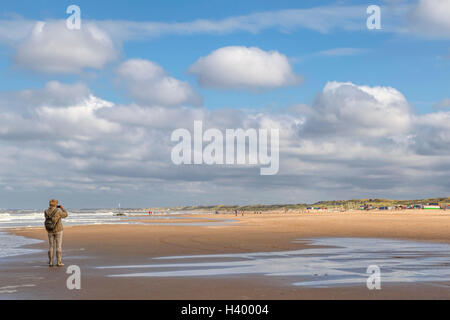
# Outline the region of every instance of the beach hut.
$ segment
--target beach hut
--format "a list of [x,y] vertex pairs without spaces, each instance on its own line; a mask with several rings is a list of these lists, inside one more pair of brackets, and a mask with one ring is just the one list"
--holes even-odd
[[427,204],[429,205],[425,205],[424,204],[423,209],[428,210],[440,210],[441,208],[439,204]]

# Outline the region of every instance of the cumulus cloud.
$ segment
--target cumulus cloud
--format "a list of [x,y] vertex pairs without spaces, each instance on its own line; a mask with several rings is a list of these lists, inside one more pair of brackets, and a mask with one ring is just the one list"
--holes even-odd
[[[0,144],[2,151],[0,162],[0,189],[14,188],[7,193],[9,198],[16,193],[22,198],[59,190],[61,198],[73,199],[73,206],[103,205],[109,206],[118,199],[132,206],[147,206],[150,200],[154,205],[193,204],[197,203],[302,202],[333,198],[374,197],[419,197],[446,193],[450,176],[450,139],[449,134],[450,112],[438,112],[421,115],[413,115],[405,98],[397,89],[386,87],[370,87],[351,83],[329,82],[310,107],[304,105],[281,112],[194,108],[179,106],[117,105],[96,96],[80,84],[49,83],[44,88],[32,90],[28,97],[31,107],[25,110],[13,108],[0,110]],[[251,166],[174,166],[170,159],[171,149],[175,144],[169,140],[173,129],[185,128],[191,131],[195,120],[203,120],[204,129],[267,128],[280,128],[280,173],[269,178],[259,176],[259,169]],[[68,104],[58,99],[62,87],[66,92],[79,92],[79,98]],[[16,106],[14,99],[22,99],[20,94],[14,93],[9,102]],[[79,203],[79,198],[90,199],[89,203]],[[3,200],[8,201],[2,193]]]
[[409,130],[411,123],[411,111],[408,103],[404,96],[396,89],[389,87],[379,87],[359,86],[349,82],[345,83],[337,82],[329,82],[318,95],[313,105],[309,110],[309,119],[302,130],[307,134],[318,135],[352,135],[376,137],[389,136],[394,136],[399,134],[403,134]]
[[441,37],[450,37],[450,2],[447,0],[420,0],[410,13],[410,19],[413,30],[422,34]]
[[95,134],[109,134],[115,131],[118,125],[99,118],[95,117],[96,110],[104,108],[111,108],[115,104],[94,96],[84,84],[77,84],[69,85],[54,81],[46,84],[43,89],[21,91],[10,93],[0,93],[0,101],[5,109],[0,114],[0,135],[3,139],[44,140],[49,140],[67,139],[76,137],[88,142]]
[[40,122],[51,126],[52,130],[61,132],[59,136],[65,136],[76,137],[84,141],[92,140],[97,134],[109,134],[117,132],[119,126],[106,120],[95,117],[95,111],[102,108],[111,108],[115,104],[99,98],[92,95],[90,95],[80,103],[75,105],[71,105],[64,108],[51,106],[47,106],[36,109],[36,114]]
[[196,105],[202,104],[202,99],[195,91],[189,83],[181,81],[172,77],[159,65],[150,61],[141,59],[129,59],[118,67],[118,74],[121,80],[125,81],[128,89],[133,98],[139,103],[150,105],[174,106],[186,103]]
[[190,123],[192,124],[196,120],[205,121],[205,110],[200,108],[179,107],[175,108],[169,108],[158,106],[148,107],[143,107],[136,104],[131,105],[124,105],[109,109],[101,109],[97,111],[98,116],[123,125],[147,127],[160,130],[173,130],[185,126]]
[[300,84],[302,81],[301,77],[295,74],[287,57],[277,51],[265,51],[255,47],[230,46],[221,48],[214,51],[207,56],[201,58],[197,61],[189,68],[189,72],[197,77],[198,83],[202,86],[223,89],[269,89]]
[[56,106],[66,106],[80,103],[81,102],[88,97],[90,92],[86,85],[82,83],[71,84],[65,84],[58,81],[51,81],[46,83],[44,89],[30,90],[25,90],[8,92],[6,91],[0,92],[0,110],[3,108],[21,110],[49,105]]
[[[447,123],[450,113],[432,113],[421,116],[413,115],[404,96],[397,89],[386,87],[370,87],[347,83],[329,82],[310,107],[302,105],[291,109],[294,118],[284,126],[297,133],[287,139],[281,152],[284,165],[280,166],[282,173],[290,172],[294,176],[304,179],[319,193],[338,198],[344,189],[351,194],[372,196],[379,195],[412,198],[424,195],[422,186],[426,185],[428,194],[444,194],[449,182],[444,181],[450,176],[450,168],[446,163],[449,159],[448,149],[449,131]],[[302,120],[294,122],[295,118]]]
[[17,47],[14,57],[16,64],[24,68],[30,69],[34,71],[48,73],[60,73],[65,74],[80,73],[85,69],[101,69],[108,63],[114,60],[117,56],[117,50],[109,36],[94,24],[85,22],[80,30],[69,30],[66,25],[65,21],[51,21],[49,22],[37,22],[30,35],[21,42]]
[[15,18],[4,20],[0,20],[0,43],[4,44],[3,43],[12,45],[26,38],[32,31],[36,23],[35,21],[24,19],[20,17],[19,18]]
[[415,117],[415,133],[414,148],[419,154],[428,155],[436,155],[443,154],[450,155],[450,111],[445,112],[443,111],[422,115],[420,115]]

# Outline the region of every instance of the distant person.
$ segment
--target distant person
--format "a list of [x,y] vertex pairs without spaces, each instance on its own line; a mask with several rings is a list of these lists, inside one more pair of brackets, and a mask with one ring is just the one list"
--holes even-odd
[[65,265],[62,262],[62,246],[63,230],[62,219],[67,217],[68,213],[62,205],[58,205],[58,200],[53,199],[49,201],[49,208],[45,212],[45,228],[48,233],[49,245],[48,258],[49,256],[49,267],[53,267],[53,262],[54,252],[56,248],[57,267],[61,267]]

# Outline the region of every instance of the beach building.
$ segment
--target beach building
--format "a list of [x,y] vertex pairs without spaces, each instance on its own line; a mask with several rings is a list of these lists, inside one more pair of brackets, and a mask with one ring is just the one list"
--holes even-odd
[[424,204],[423,209],[428,210],[440,210],[441,208],[441,206],[437,203],[431,203],[426,205],[425,206]]

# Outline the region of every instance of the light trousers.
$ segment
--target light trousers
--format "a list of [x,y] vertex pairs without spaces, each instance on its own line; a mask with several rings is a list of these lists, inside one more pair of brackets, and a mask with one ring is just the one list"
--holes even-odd
[[56,249],[57,252],[62,252],[62,247],[63,231],[59,231],[61,232],[52,233],[48,233],[49,245],[49,252],[53,254],[54,250]]

